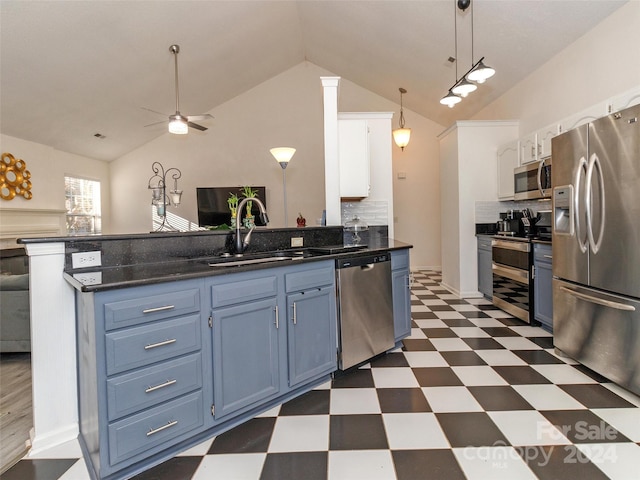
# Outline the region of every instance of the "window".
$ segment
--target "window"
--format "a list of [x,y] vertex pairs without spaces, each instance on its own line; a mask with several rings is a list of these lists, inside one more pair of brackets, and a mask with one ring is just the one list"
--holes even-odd
[[101,233],[101,214],[100,191],[100,182],[67,176],[65,176],[65,193],[66,221],[66,227],[68,235],[80,235],[97,234]]

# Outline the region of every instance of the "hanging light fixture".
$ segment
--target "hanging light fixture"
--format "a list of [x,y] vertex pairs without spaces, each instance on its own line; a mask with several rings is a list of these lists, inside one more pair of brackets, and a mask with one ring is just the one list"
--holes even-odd
[[399,88],[400,94],[400,105],[399,128],[393,130],[393,137],[396,144],[403,151],[408,144],[410,140],[411,132],[411,128],[405,128],[405,121],[403,111],[403,100],[402,102],[403,94],[407,94],[407,90],[401,87]]
[[[470,93],[476,90],[478,86],[474,83],[482,84],[489,78],[495,74],[495,69],[488,66],[483,63],[484,57],[473,64],[474,54],[474,26],[473,7],[471,13],[471,53],[472,67],[458,80],[457,63],[457,13],[454,9],[455,15],[454,20],[456,67],[456,81],[449,91],[447,95],[440,100],[441,104],[449,106],[451,108],[462,100],[460,97],[465,97]],[[457,7],[464,12],[471,4],[471,0],[456,0]]]

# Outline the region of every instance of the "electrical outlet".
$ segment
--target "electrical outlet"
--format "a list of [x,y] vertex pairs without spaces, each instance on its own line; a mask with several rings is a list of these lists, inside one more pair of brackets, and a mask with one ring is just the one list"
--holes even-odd
[[101,266],[101,251],[92,251],[90,252],[80,252],[72,253],[72,268],[84,268],[96,266]]
[[303,237],[292,237],[291,240],[291,247],[303,247]]
[[84,285],[96,285],[102,283],[102,272],[85,272],[83,273],[79,273],[73,274],[73,278],[74,278]]

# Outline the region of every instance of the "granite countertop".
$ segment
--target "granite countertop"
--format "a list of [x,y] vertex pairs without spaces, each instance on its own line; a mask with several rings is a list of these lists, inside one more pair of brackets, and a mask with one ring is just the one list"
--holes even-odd
[[[211,267],[208,263],[220,257],[207,257],[187,258],[180,260],[96,268],[72,269],[64,271],[64,278],[76,289],[83,292],[92,292],[146,285],[172,281],[206,277],[241,272],[288,266],[311,262],[361,256],[389,251],[412,248],[412,245],[389,238],[385,238],[369,244],[366,248],[337,253],[326,254],[314,252],[312,248],[304,248],[279,251],[278,253],[295,258],[285,260],[226,267]],[[94,284],[83,284],[73,276],[78,274],[85,274],[94,275]]]

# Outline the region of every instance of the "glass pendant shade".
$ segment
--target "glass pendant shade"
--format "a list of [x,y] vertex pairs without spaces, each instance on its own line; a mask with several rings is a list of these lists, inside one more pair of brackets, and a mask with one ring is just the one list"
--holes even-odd
[[171,198],[171,202],[174,206],[178,206],[180,204],[181,200],[181,196],[183,192],[182,190],[174,190],[169,192],[170,198]]
[[485,65],[481,60],[476,67],[466,76],[470,80],[481,84],[485,82],[485,80],[489,78],[495,74],[495,69]]
[[411,128],[399,128],[392,131],[395,144],[403,150],[408,144],[410,140],[411,132]]
[[450,108],[453,108],[457,103],[461,102],[461,98],[458,96],[452,93],[451,89],[447,95],[440,100],[440,104],[446,105]]

